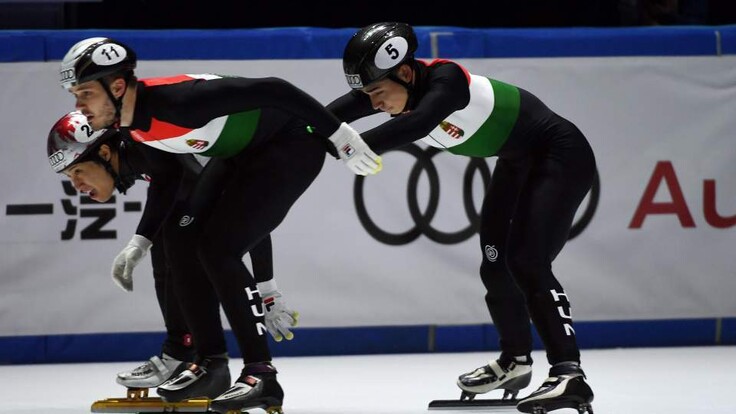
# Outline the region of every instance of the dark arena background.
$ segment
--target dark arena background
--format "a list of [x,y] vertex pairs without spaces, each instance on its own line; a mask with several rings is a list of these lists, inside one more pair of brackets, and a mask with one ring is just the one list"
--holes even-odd
[[339,28],[344,27],[359,27],[378,21],[406,21],[417,26],[454,26],[480,28],[495,27],[604,27],[654,25],[718,25],[736,22],[736,8],[731,0],[501,0],[471,1],[401,0],[386,2],[326,0],[322,1],[199,1],[191,2],[164,0],[92,0],[72,1],[0,0],[0,29],[59,29],[114,28],[121,29],[232,28],[288,27],[301,26]]

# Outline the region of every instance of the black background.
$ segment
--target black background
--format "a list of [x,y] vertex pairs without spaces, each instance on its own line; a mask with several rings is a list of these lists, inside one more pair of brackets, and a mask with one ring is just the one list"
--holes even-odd
[[0,0],[0,29],[74,29],[97,28],[124,29],[227,28],[249,28],[303,26],[336,28],[347,27],[355,28],[379,21],[402,21],[418,26],[501,27],[604,27],[650,25],[714,25],[736,23],[736,5],[734,0],[504,0],[468,1],[406,0],[352,1],[348,0],[302,1],[258,1],[242,0],[224,1],[112,0],[77,2],[50,1],[45,3],[32,0]]

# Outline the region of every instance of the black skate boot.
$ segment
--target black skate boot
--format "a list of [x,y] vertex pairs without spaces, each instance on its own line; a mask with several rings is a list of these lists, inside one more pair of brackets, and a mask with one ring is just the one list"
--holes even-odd
[[517,406],[518,410],[525,413],[544,414],[550,411],[565,408],[577,409],[580,414],[586,413],[593,414],[591,403],[594,397],[591,389],[585,381],[585,375],[577,362],[565,362],[557,364],[550,369],[549,377],[540,388],[521,400]]
[[531,366],[533,361],[530,356],[512,357],[502,355],[498,360],[490,361],[489,364],[467,373],[460,376],[457,381],[457,385],[462,391],[460,399],[462,401],[466,399],[473,400],[477,394],[482,394],[497,389],[503,389],[504,393],[502,401],[514,401],[520,390],[528,386],[531,382],[532,372]]
[[228,359],[225,357],[211,357],[197,360],[193,363],[188,365],[187,368],[178,375],[160,385],[157,389],[157,393],[167,402],[177,402],[193,398],[214,398],[220,394],[229,387],[230,381],[230,374],[228,366]]
[[247,364],[238,379],[232,387],[212,401],[210,405],[210,410],[218,413],[239,412],[254,408],[261,408],[269,414],[283,414],[282,408],[284,393],[276,378],[277,371],[270,362]]

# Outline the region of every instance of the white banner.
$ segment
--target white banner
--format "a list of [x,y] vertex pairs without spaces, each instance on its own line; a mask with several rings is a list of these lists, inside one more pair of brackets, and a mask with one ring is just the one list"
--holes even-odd
[[[679,58],[479,59],[459,61],[472,72],[515,84],[539,96],[548,106],[577,125],[589,139],[597,156],[601,190],[591,223],[566,246],[552,267],[570,296],[576,320],[618,320],[736,316],[736,230],[736,154],[733,133],[736,129],[736,56]],[[159,331],[164,329],[155,299],[149,261],[136,268],[134,293],[122,293],[109,278],[110,262],[132,235],[140,215],[137,209],[145,200],[145,184],[139,182],[127,196],[118,195],[113,204],[81,204],[80,198],[47,164],[45,146],[47,131],[60,116],[73,108],[73,100],[57,84],[58,62],[0,64],[0,79],[4,149],[0,154],[0,244],[0,336],[96,332]],[[388,245],[374,239],[359,222],[353,195],[354,178],[340,162],[329,159],[319,177],[273,235],[276,277],[290,305],[300,311],[302,327],[489,323],[478,272],[482,258],[477,235],[457,244],[438,244],[424,235],[405,245]],[[145,61],[138,64],[140,77],[209,72],[255,77],[278,76],[297,84],[325,104],[347,91],[339,60],[257,61]],[[391,152],[384,157],[385,171],[364,181],[363,193],[369,218],[383,231],[400,234],[414,227],[407,200],[409,173],[416,159],[404,152]],[[469,225],[463,202],[463,176],[469,159],[441,153],[432,159],[440,174],[439,205],[431,226],[442,232],[455,232]],[[417,201],[422,210],[427,204],[429,185],[425,174],[418,181]],[[480,173],[473,180],[475,207],[479,208],[483,189]],[[381,119],[355,123],[360,131]]]

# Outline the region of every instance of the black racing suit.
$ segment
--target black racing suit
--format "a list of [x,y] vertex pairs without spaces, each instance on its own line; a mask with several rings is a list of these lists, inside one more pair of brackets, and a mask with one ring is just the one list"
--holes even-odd
[[[494,155],[499,157],[481,209],[480,246],[483,259],[479,274],[487,290],[486,301],[492,319],[499,333],[502,355],[521,356],[532,352],[530,316],[545,345],[549,362],[579,361],[579,351],[573,329],[569,302],[551,268],[551,264],[566,242],[578,207],[591,187],[596,172],[594,155],[585,137],[572,123],[556,114],[530,93],[520,88],[491,79],[472,75],[454,62],[439,60],[429,64],[411,60],[415,78],[403,113],[361,135],[371,148],[379,153],[422,139],[429,144],[458,154],[487,157]],[[360,91],[351,91],[327,106],[341,119],[348,122],[376,113],[368,95]],[[468,129],[460,122],[479,113],[485,118]],[[487,99],[489,88],[493,90],[495,101]],[[467,108],[463,118],[457,115]],[[452,146],[467,138],[462,145]]]
[[[176,215],[180,220],[170,220],[167,228],[173,235],[167,249],[176,279],[177,294],[182,301],[185,318],[193,334],[198,354],[202,357],[215,356],[226,351],[219,310],[221,304],[239,345],[245,364],[270,360],[262,303],[252,276],[243,264],[242,258],[282,222],[292,205],[309,186],[321,170],[327,146],[324,138],[339,129],[340,121],[313,98],[287,82],[276,78],[255,79],[217,76],[208,74],[141,80],[137,86],[134,120],[128,129],[133,139],[171,152],[194,152],[214,158],[205,167],[187,201],[177,206]],[[206,274],[194,271],[199,263],[203,264]]]
[[191,336],[184,320],[179,302],[173,290],[171,271],[165,252],[165,246],[169,239],[161,227],[164,221],[169,218],[169,213],[175,200],[185,198],[201,168],[193,156],[181,156],[163,153],[142,145],[127,141],[122,144],[118,150],[120,171],[119,175],[129,181],[143,179],[149,181],[145,207],[135,233],[152,240],[151,255],[155,291],[166,329],[166,335],[161,351],[179,360],[188,361],[193,360],[193,349],[191,345]]
[[[175,202],[185,200],[191,190],[202,167],[192,155],[178,155],[162,152],[141,144],[128,141],[119,148],[120,176],[127,180],[145,180],[149,182],[146,204],[136,232],[152,241],[151,257],[155,291],[166,329],[166,337],[162,345],[161,352],[183,361],[192,361],[195,357],[190,331],[187,327],[174,287],[172,271],[165,247],[170,238],[163,222],[171,217],[170,212]],[[269,235],[252,250],[250,254],[255,277],[258,282],[270,280],[273,276],[271,239]]]

